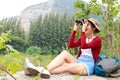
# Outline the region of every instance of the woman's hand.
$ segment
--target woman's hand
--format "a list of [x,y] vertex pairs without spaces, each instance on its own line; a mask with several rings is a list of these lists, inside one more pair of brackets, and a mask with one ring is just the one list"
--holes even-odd
[[80,25],[81,24],[75,23],[74,22],[74,26],[73,30],[76,31],[79,29]]
[[87,22],[83,22],[82,32],[85,32],[87,27],[88,22],[86,21]]

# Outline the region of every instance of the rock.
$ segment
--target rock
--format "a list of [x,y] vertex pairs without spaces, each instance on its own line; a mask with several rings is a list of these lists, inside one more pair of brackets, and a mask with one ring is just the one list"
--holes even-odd
[[[120,77],[116,78],[107,78],[94,75],[90,76],[83,76],[75,75],[67,73],[60,73],[62,74],[50,75],[52,76],[48,79],[45,79],[41,78],[38,80],[120,80]],[[34,77],[29,76],[25,75],[24,76],[24,71],[21,71],[17,72],[17,73],[13,75],[17,80],[33,80],[36,78]],[[10,76],[9,75],[1,77],[0,76],[0,80],[12,80],[14,79]]]
[[69,14],[73,14],[74,12],[74,5],[73,7],[74,3],[74,0],[48,0],[50,1],[46,2],[30,6],[23,10],[21,14],[18,19],[18,24],[20,21],[22,28],[26,31],[24,32],[29,32],[30,24],[31,22],[35,20],[41,15],[43,16],[50,13],[54,13],[54,14],[58,13],[62,14],[67,13],[67,16]]

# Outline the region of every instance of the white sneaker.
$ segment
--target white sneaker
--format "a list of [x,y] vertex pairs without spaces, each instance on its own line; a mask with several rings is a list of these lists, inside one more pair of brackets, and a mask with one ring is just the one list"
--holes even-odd
[[[29,60],[28,58],[25,58],[25,62],[24,69],[24,73],[27,75],[33,75],[27,70],[30,68],[34,69],[35,67]],[[37,72],[36,72],[32,74],[37,74]]]
[[36,69],[40,74],[41,78],[50,78],[50,73],[47,71],[49,70],[47,70],[42,67],[36,67]]
[[25,65],[28,67],[34,67],[34,65],[30,62],[28,58],[25,58]]
[[50,78],[50,73],[42,67],[36,67],[30,62],[28,58],[26,58],[25,61],[25,66],[24,71],[26,75],[37,76],[40,72],[40,76],[43,78]]

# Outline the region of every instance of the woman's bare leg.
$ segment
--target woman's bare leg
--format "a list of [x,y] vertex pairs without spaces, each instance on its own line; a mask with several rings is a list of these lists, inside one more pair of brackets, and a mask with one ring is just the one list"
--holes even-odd
[[52,74],[56,74],[60,73],[67,72],[74,74],[76,74],[87,75],[87,71],[85,67],[82,63],[64,63],[64,64],[57,68],[52,70],[50,73]]
[[64,62],[71,63],[75,62],[75,59],[68,51],[64,50],[54,59],[53,58],[53,62],[52,60],[48,66],[48,68],[47,68],[49,72],[54,69],[62,65]]

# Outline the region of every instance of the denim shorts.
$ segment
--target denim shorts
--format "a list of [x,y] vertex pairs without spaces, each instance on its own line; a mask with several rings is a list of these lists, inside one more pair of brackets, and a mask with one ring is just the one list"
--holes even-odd
[[77,63],[83,63],[87,70],[88,76],[93,74],[94,72],[95,63],[94,62],[94,58],[89,56],[81,56],[77,59]]

